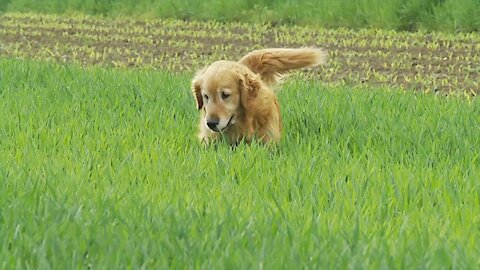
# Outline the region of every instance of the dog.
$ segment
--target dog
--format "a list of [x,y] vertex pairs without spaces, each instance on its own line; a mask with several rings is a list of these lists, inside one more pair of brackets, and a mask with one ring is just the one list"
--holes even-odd
[[192,89],[198,110],[200,110],[200,119],[198,139],[205,144],[223,137],[229,144],[236,145],[242,141],[250,144],[255,139],[267,144],[278,142],[281,138],[282,123],[279,104],[274,90],[282,81],[287,71],[307,67],[312,67],[326,63],[327,55],[324,50],[317,48],[273,48],[269,49],[256,50],[249,53],[236,62],[223,60],[217,61],[196,73],[192,81]]

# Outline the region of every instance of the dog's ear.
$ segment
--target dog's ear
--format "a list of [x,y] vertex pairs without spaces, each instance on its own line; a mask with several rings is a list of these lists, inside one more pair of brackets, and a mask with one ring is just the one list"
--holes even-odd
[[198,72],[192,81],[192,92],[194,97],[196,101],[197,107],[198,110],[202,109],[204,104],[203,105],[203,100],[201,92],[201,75],[203,74],[203,70],[202,70]]
[[256,75],[245,72],[246,73],[240,74],[239,85],[240,92],[241,98],[241,102],[244,108],[248,108],[251,104],[256,98],[260,89],[260,79]]

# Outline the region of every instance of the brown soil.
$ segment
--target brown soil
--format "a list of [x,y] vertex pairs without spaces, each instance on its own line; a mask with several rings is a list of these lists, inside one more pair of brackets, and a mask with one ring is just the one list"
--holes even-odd
[[474,94],[480,92],[480,35],[453,35],[406,33],[392,33],[369,31],[326,30],[313,28],[215,24],[196,22],[168,21],[145,22],[133,21],[119,21],[54,17],[22,17],[3,15],[0,19],[0,56],[23,57],[38,59],[53,59],[64,62],[72,62],[88,65],[109,65],[125,67],[137,67],[146,66],[171,70],[192,72],[204,65],[219,59],[237,59],[254,48],[277,47],[319,46],[328,50],[330,59],[326,66],[311,71],[307,71],[309,75],[326,82],[354,85],[385,86],[439,92],[459,91]]

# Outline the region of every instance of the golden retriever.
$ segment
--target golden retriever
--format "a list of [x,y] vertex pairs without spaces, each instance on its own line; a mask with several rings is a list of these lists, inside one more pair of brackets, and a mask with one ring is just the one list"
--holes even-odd
[[305,48],[291,49],[276,48],[272,49],[255,50],[236,62],[223,60],[215,62],[197,73],[192,82],[192,91],[198,107],[201,112],[198,138],[206,144],[215,139],[222,137],[226,138],[227,142],[234,145],[242,141],[249,143],[254,139],[258,139],[265,143],[278,142],[281,137],[281,121],[280,108],[273,88],[280,83],[285,72],[298,68],[316,66],[326,62],[326,54],[322,49],[314,48]]

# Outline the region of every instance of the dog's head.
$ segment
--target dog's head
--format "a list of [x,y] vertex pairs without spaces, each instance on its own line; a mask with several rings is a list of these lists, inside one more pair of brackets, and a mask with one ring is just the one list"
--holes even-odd
[[256,97],[259,87],[260,80],[247,68],[237,63],[228,61],[218,61],[197,73],[191,85],[197,105],[197,109],[204,110],[204,123],[206,127],[215,132],[221,132],[234,125],[239,118],[245,113],[251,103]]

